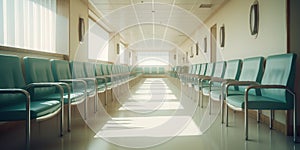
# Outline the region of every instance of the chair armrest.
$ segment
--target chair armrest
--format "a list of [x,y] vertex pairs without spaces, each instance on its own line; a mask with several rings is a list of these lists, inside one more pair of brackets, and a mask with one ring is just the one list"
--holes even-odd
[[[27,104],[30,104],[30,96],[29,92],[23,89],[14,88],[11,88],[7,89],[0,89],[0,94],[14,94],[19,93],[24,95],[25,97],[26,95],[27,101],[26,99]],[[30,105],[29,106],[30,108]]]
[[233,80],[235,81],[231,81],[227,82],[225,86],[226,90],[226,95],[228,95],[228,90],[230,86],[247,86],[252,85],[256,85],[260,84],[254,81],[239,81]]
[[[30,103],[31,101],[29,92],[23,89],[19,89],[13,88],[15,89],[0,89],[0,94],[13,94],[18,93],[22,94],[26,96],[26,125],[28,129],[29,129],[30,125],[30,117],[31,119],[30,115],[31,117],[30,110]],[[30,131],[28,130],[27,130],[25,131],[28,132]],[[25,133],[27,134],[29,133]]]
[[86,93],[87,85],[86,81],[78,79],[61,79],[60,82],[72,83],[73,82],[81,83],[84,85],[85,95]]
[[[64,101],[63,94],[64,96],[64,90],[62,86],[62,85],[66,85],[69,89],[69,85],[63,82],[42,82],[38,83],[31,83],[26,86],[26,90],[33,89],[31,88],[44,87],[48,87],[55,86],[58,90],[59,88],[61,103],[61,107],[63,107]],[[70,104],[70,88],[68,92],[68,96],[69,102]]]
[[247,108],[249,92],[252,89],[284,89],[290,93],[292,96],[293,94],[294,101],[295,103],[295,93],[290,89],[286,86],[282,85],[264,85],[258,84],[260,85],[252,85],[248,86],[245,90],[245,108]]

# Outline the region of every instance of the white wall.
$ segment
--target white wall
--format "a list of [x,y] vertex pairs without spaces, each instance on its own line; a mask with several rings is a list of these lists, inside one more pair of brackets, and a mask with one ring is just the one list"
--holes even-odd
[[[243,58],[257,56],[267,56],[273,54],[286,53],[287,49],[286,8],[286,2],[282,0],[259,0],[259,32],[256,38],[250,34],[249,23],[249,13],[250,7],[254,0],[230,0],[211,17],[205,21],[206,27],[202,27],[195,32],[193,38],[199,43],[200,51],[201,52],[198,56],[194,56],[194,58],[190,59],[191,63],[201,63],[209,61],[210,47],[210,34],[209,36],[210,27],[216,24],[217,26],[217,34],[216,41],[218,46],[217,49],[217,60],[227,60],[239,58]],[[225,48],[219,48],[219,29],[223,24],[225,27]],[[206,36],[208,41],[207,48],[207,53],[203,53],[204,44],[203,40]],[[189,51],[191,45],[185,43],[180,47]]]
[[[286,2],[283,0],[259,0],[259,31],[257,39],[250,35],[249,24],[249,12],[250,6],[253,2],[253,0],[231,0],[212,17],[205,23],[209,27],[217,23],[217,35],[219,35],[219,30],[220,26],[224,24],[225,28],[225,47],[222,49],[219,48],[219,54],[221,54],[225,60],[238,58],[242,58],[256,56],[267,56],[273,54],[282,53],[286,53],[287,47],[287,40],[286,17]],[[219,37],[217,37],[217,43],[219,43]]]

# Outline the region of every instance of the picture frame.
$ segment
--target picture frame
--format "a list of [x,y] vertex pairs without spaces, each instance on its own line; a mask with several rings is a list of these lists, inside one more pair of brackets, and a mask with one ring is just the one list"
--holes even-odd
[[196,46],[196,56],[199,55],[199,43],[197,41]]
[[250,7],[249,17],[249,21],[250,31],[251,35],[256,36],[257,36],[259,29],[259,6],[258,1],[255,1]]
[[203,43],[203,47],[204,53],[207,53],[207,37],[204,37]]
[[221,47],[223,48],[225,44],[225,27],[223,24],[220,28],[220,34],[219,38],[220,46]]
[[79,42],[82,43],[83,43],[84,40],[85,28],[84,18],[79,18],[78,32],[79,34]]
[[193,51],[193,47],[192,45],[190,50],[191,52],[190,58],[193,58],[194,54]]

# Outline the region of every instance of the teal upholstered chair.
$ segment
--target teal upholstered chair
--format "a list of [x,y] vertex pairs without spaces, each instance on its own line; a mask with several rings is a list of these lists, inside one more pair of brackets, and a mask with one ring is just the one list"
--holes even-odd
[[[97,110],[97,83],[96,79],[91,77],[89,78],[86,72],[85,68],[85,64],[84,62],[72,61],[70,63],[70,67],[73,79],[77,79],[84,80],[87,84],[87,96],[91,98],[93,97],[94,99],[94,112],[98,111]],[[91,74],[92,76],[92,73]],[[94,75],[95,77],[95,74]]]
[[153,66],[152,68],[151,66],[151,74],[157,74],[157,67]]
[[[40,84],[48,83],[49,84],[57,84],[63,86],[63,104],[66,103],[70,103],[70,86],[67,84],[63,82],[55,82],[52,71],[51,67],[51,63],[49,59],[42,58],[24,57],[23,60],[24,60],[25,72],[26,80],[27,84],[39,83]],[[50,100],[55,99],[59,100],[61,97],[61,91],[58,90],[54,87],[38,87],[30,90],[32,100],[42,100],[46,99]],[[68,131],[71,131],[70,111],[68,111]],[[63,112],[61,114],[63,117]]]
[[[0,55],[0,67],[2,71],[0,75],[0,121],[11,121],[26,120],[26,126],[25,130],[26,136],[26,148],[30,150],[30,120],[41,121],[51,117],[61,112],[60,125],[60,134],[63,135],[63,88],[59,84],[49,83],[44,83],[42,84],[38,83],[34,83],[27,85],[25,83],[22,72],[21,65],[19,57],[12,55]],[[27,90],[31,91],[36,88],[41,87],[52,87],[54,86],[60,90],[60,95],[59,99],[50,99],[52,100],[44,99],[32,99],[31,94]]]
[[[231,84],[238,84],[236,83],[240,84],[236,86],[232,86],[227,89],[224,88],[222,93],[221,94],[222,99],[226,100],[225,95],[229,96],[232,95],[239,95],[244,94],[245,88],[245,86],[252,84],[259,83],[261,82],[261,80],[263,72],[263,67],[264,57],[252,57],[250,58],[245,58],[243,61],[242,67],[239,79],[235,81],[228,81],[226,84],[229,82]],[[260,119],[260,111],[258,111],[257,114],[258,117],[257,118],[258,122]],[[252,91],[254,95],[255,94],[259,94],[259,91]],[[226,107],[226,117],[228,114],[228,107]],[[226,122],[226,127],[228,125]],[[223,121],[223,117],[222,115],[222,119]],[[228,122],[227,120],[225,121]]]
[[[203,78],[210,77],[213,75],[215,66],[215,63],[208,63],[206,69],[205,73],[206,74],[202,75],[196,77],[197,84],[195,85],[194,86],[195,91],[200,92],[202,89],[202,87],[207,86],[208,86],[208,82],[203,82],[201,81]],[[198,105],[202,107],[203,107],[203,102],[201,98],[202,96],[202,94],[200,94],[198,100]]]
[[150,68],[148,67],[144,67],[143,72],[143,73],[147,75],[150,74]]
[[86,119],[87,109],[87,83],[83,80],[76,79],[72,79],[69,62],[65,60],[56,60],[52,59],[51,62],[52,71],[54,79],[57,82],[65,82],[69,84],[70,88],[70,101],[68,101],[65,98],[65,104],[68,104],[69,112],[69,117],[71,123],[71,105],[76,105],[85,102],[84,105],[84,119]]
[[[246,87],[245,90],[245,94],[241,95],[227,95],[226,99],[227,101],[227,106],[235,110],[244,110],[245,114],[245,139],[248,140],[248,109],[263,110],[270,110],[270,128],[272,128],[272,122],[273,110],[293,110],[294,114],[294,141],[296,141],[296,102],[295,95],[293,91],[295,75],[295,71],[296,63],[295,65],[296,58],[296,54],[288,53],[290,54],[273,55],[266,58],[265,68],[261,82],[261,84],[257,83]],[[252,91],[259,89],[260,93],[256,94]],[[233,83],[231,84],[227,84],[227,87],[237,85]]]
[[198,69],[196,70],[196,74],[190,77],[192,78],[190,79],[191,81],[192,82],[188,83],[188,86],[194,88],[194,86],[198,84],[197,81],[198,83],[197,77],[200,76],[200,77],[205,75],[206,71],[207,63],[203,63],[205,64],[198,64]]
[[[220,62],[216,62],[215,65],[213,73],[211,76],[206,76],[201,78],[200,82],[201,88],[201,96],[200,94],[201,98],[200,98],[202,102],[201,106],[202,105],[203,107],[203,95],[208,96],[210,95],[210,91],[212,87],[210,83],[211,80],[214,79],[219,78],[223,78],[223,77],[225,70],[226,66],[226,62],[224,61],[218,61]],[[217,89],[219,89],[217,88],[221,85],[219,83],[215,83],[215,86],[212,86]],[[211,108],[211,104],[210,102],[210,106]]]
[[109,90],[112,88],[111,75],[111,73],[110,75],[108,69],[109,65],[107,64],[101,64],[101,67],[103,75],[106,79],[106,89]]
[[165,68],[163,67],[159,67],[158,69],[158,73],[161,74],[165,74]]
[[[223,124],[223,102],[224,98],[222,97],[222,93],[224,93],[224,85],[229,81],[234,80],[238,80],[240,74],[241,68],[241,62],[243,62],[239,59],[235,59],[237,60],[231,60],[227,61],[226,66],[226,67],[223,78],[217,77],[212,78],[209,82],[209,87],[203,88],[203,94],[209,96],[209,100],[211,103],[211,100],[218,101],[222,102],[221,103],[221,119]],[[210,104],[210,108],[211,110],[211,106]]]

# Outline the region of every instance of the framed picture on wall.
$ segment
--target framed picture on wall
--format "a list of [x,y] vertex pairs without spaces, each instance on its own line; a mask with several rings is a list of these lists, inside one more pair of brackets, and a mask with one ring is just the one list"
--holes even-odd
[[194,54],[193,53],[193,46],[191,46],[191,53],[190,58],[193,58]]
[[220,27],[220,38],[219,36],[220,47],[224,47],[225,43],[225,29],[224,25]]
[[79,42],[82,43],[84,41],[85,27],[84,19],[83,18],[79,18],[78,32],[79,34]]
[[207,37],[204,37],[203,45],[204,53],[208,52],[207,51]]
[[199,46],[198,41],[195,46],[196,46],[196,55],[200,54],[199,53]]
[[257,36],[259,27],[259,10],[258,1],[256,1],[251,5],[250,10],[249,17],[249,21],[250,31],[251,35]]

